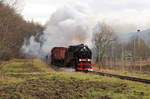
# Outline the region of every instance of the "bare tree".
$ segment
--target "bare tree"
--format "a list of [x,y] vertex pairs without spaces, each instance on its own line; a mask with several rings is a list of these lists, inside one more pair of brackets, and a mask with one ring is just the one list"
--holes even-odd
[[96,57],[96,62],[100,64],[99,68],[104,65],[103,62],[104,64],[103,60],[107,52],[107,50],[115,39],[114,32],[110,26],[104,23],[98,23],[96,27],[93,29],[95,30],[93,34],[93,40],[94,48],[96,52],[95,59]]
[[24,0],[0,0],[0,3],[3,3],[14,9],[17,13],[18,11],[18,13],[22,11],[24,6],[25,2]]

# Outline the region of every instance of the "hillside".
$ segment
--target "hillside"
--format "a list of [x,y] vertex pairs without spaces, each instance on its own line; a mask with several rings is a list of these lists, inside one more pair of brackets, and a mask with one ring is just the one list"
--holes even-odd
[[150,47],[149,43],[150,41],[149,37],[150,39],[150,29],[146,29],[148,30],[145,30],[138,32],[124,33],[118,33],[118,38],[120,42],[121,40],[121,43],[127,43],[131,41],[137,39],[135,38],[139,38],[145,41],[145,43],[149,45]]
[[13,60],[6,62],[2,62],[0,66],[0,72],[1,70],[0,79],[0,99],[67,99],[119,99],[149,99],[150,97],[150,86],[145,84],[127,81],[121,80],[114,78],[104,77],[93,75],[82,73],[74,72],[70,73],[60,72],[56,72],[46,65],[46,64],[39,60],[33,59],[24,60],[20,60],[16,59],[18,60]]

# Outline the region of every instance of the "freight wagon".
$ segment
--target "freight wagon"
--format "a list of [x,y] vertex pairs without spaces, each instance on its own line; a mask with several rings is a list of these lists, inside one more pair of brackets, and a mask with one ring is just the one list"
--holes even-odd
[[67,49],[68,48],[62,47],[54,47],[51,51],[51,64],[53,65],[62,66],[64,63],[65,53]]

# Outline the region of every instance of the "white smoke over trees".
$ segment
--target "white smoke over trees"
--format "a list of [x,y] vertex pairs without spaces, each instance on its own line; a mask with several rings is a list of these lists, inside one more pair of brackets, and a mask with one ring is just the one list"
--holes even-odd
[[62,8],[59,9],[51,15],[50,20],[47,22],[46,27],[44,31],[42,37],[41,35],[38,42],[34,39],[37,37],[32,36],[29,40],[25,40],[25,42],[21,50],[23,51],[23,53],[36,57],[41,58],[43,58],[50,53],[51,49],[56,46],[62,46],[64,47],[73,44],[80,44],[78,43],[90,44],[91,34],[90,34],[92,29],[91,24],[89,21],[89,14],[82,6],[82,9],[79,8],[79,6],[74,6],[72,7],[67,5]]

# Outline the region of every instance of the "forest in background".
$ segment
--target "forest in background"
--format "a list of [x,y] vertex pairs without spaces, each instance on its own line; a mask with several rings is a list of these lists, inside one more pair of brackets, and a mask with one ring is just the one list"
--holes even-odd
[[112,27],[107,24],[103,23],[98,23],[97,25],[99,28],[99,30],[93,33],[93,42],[94,46],[93,51],[95,61],[99,69],[109,69],[125,71],[133,72],[137,72],[149,74],[150,68],[150,45],[146,43],[144,39],[141,38],[142,34],[138,34],[143,32],[139,30],[137,30],[137,35],[133,35],[126,43],[122,43],[118,36],[116,34]]

